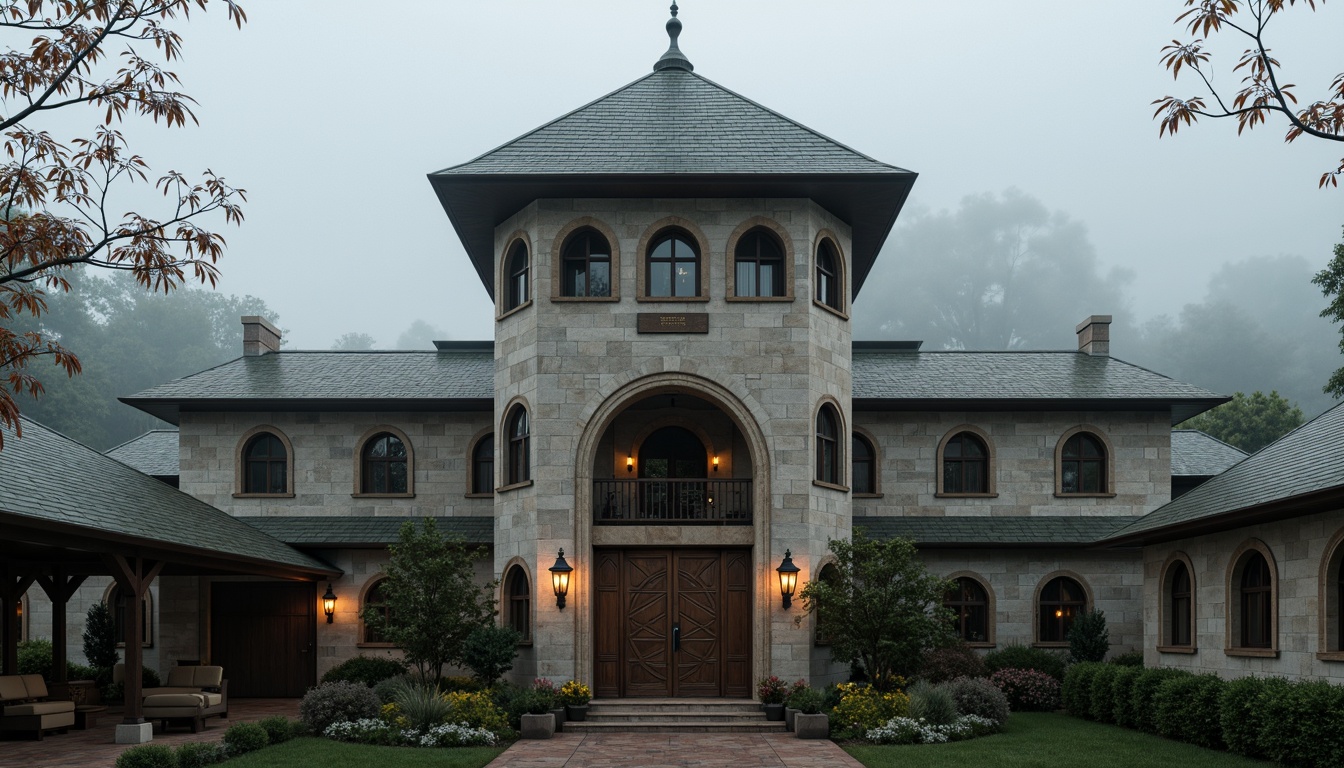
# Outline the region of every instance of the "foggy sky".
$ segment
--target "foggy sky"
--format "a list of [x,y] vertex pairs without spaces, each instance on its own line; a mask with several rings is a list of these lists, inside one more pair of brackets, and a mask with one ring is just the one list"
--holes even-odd
[[[1161,96],[1200,94],[1192,79],[1174,83],[1158,63],[1161,45],[1187,35],[1172,23],[1183,2],[1152,0],[1120,6],[1074,0],[928,2],[924,0],[685,0],[681,46],[700,74],[871,156],[920,173],[908,208],[952,209],[964,195],[1016,187],[1085,223],[1104,267],[1120,265],[1134,270],[1129,309],[1141,317],[1174,313],[1203,294],[1208,275],[1225,263],[1253,256],[1298,254],[1323,267],[1344,223],[1344,191],[1317,191],[1315,180],[1344,154],[1341,143],[1307,139],[1285,146],[1280,120],[1237,138],[1235,123],[1207,120],[1160,142],[1149,102]],[[244,1],[250,22],[236,31],[217,7],[181,25],[185,60],[170,65],[198,101],[199,127],[168,130],[132,118],[123,129],[156,172],[212,169],[249,191],[244,227],[222,229],[228,241],[220,290],[259,296],[279,313],[292,349],[327,348],[343,332],[366,331],[387,348],[418,317],[460,339],[493,338],[492,306],[424,176],[465,161],[645,75],[666,47],[667,0],[524,0],[358,3],[347,0]],[[1311,13],[1295,7],[1270,27],[1270,44],[1304,103],[1322,95],[1342,67],[1336,44],[1344,10],[1333,2]],[[1241,75],[1230,70],[1244,45],[1215,47],[1218,81],[1233,92]],[[881,259],[910,257],[887,248]]]

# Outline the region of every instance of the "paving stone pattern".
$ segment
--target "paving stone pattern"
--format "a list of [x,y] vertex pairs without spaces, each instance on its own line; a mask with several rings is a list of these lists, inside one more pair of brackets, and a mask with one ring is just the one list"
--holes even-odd
[[486,768],[601,768],[693,766],[697,768],[849,768],[862,766],[830,740],[800,740],[792,734],[748,734],[726,735],[691,734],[624,734],[602,735],[559,734],[548,740],[517,742]]

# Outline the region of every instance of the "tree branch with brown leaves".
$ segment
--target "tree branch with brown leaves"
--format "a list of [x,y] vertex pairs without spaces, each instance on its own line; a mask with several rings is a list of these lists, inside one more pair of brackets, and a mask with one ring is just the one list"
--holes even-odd
[[[171,170],[153,181],[166,204],[161,211],[117,213],[129,209],[119,199],[129,185],[150,182],[150,164],[130,150],[122,133],[112,127],[132,113],[177,128],[196,121],[192,98],[177,90],[179,78],[161,65],[181,57],[181,37],[168,25],[189,19],[193,9],[206,10],[210,0],[0,0],[0,29],[20,35],[24,45],[0,51],[0,131],[4,157],[0,165],[0,424],[22,434],[16,395],[41,396],[44,387],[32,366],[46,358],[71,377],[81,371],[77,356],[43,331],[47,292],[68,292],[70,270],[84,266],[130,272],[145,290],[168,292],[191,281],[215,286],[225,243],[223,236],[203,226],[204,219],[222,217],[224,224],[242,224],[245,193],[208,169],[197,180]],[[98,122],[90,135],[62,141],[32,123],[53,110],[91,107]],[[234,0],[215,0],[239,28],[247,18]],[[134,44],[149,43],[156,53],[144,56]]]
[[[1344,142],[1344,72],[1335,77],[1325,97],[1299,108],[1294,83],[1280,83],[1281,64],[1265,45],[1265,31],[1272,19],[1299,0],[1184,0],[1188,9],[1177,16],[1176,23],[1185,24],[1189,34],[1203,36],[1188,42],[1174,40],[1162,49],[1161,63],[1177,79],[1183,69],[1195,72],[1216,104],[1216,110],[1201,96],[1179,98],[1169,95],[1153,101],[1157,107],[1153,118],[1161,118],[1159,135],[1175,134],[1182,125],[1193,125],[1200,117],[1237,119],[1238,133],[1264,123],[1275,113],[1283,115],[1290,125],[1284,141],[1291,142],[1304,135],[1326,140]],[[1251,43],[1232,71],[1244,71],[1243,88],[1232,97],[1230,105],[1214,86],[1210,76],[1211,58],[1204,45],[1208,37],[1226,30],[1244,37]],[[1317,187],[1338,186],[1339,177],[1344,174],[1344,158],[1337,167],[1322,174]],[[1323,4],[1325,0],[1302,0],[1302,4],[1314,11],[1318,2]]]

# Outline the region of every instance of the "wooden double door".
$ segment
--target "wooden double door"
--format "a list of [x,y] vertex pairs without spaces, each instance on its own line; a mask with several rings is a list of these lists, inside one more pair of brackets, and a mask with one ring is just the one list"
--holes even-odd
[[215,582],[211,590],[211,662],[224,668],[225,677],[229,679],[230,695],[238,697],[301,697],[316,681],[316,586],[311,583],[274,582]]
[[752,570],[750,549],[691,549],[598,549],[595,558],[595,695],[599,697],[751,697]]

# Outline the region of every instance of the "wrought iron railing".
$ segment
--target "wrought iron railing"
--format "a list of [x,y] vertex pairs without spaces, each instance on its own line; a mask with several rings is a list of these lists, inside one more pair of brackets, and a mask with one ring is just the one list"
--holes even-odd
[[593,500],[595,524],[686,524],[747,525],[752,522],[752,481],[748,479],[721,480],[715,479],[677,479],[673,480],[644,478],[621,480],[595,480]]

